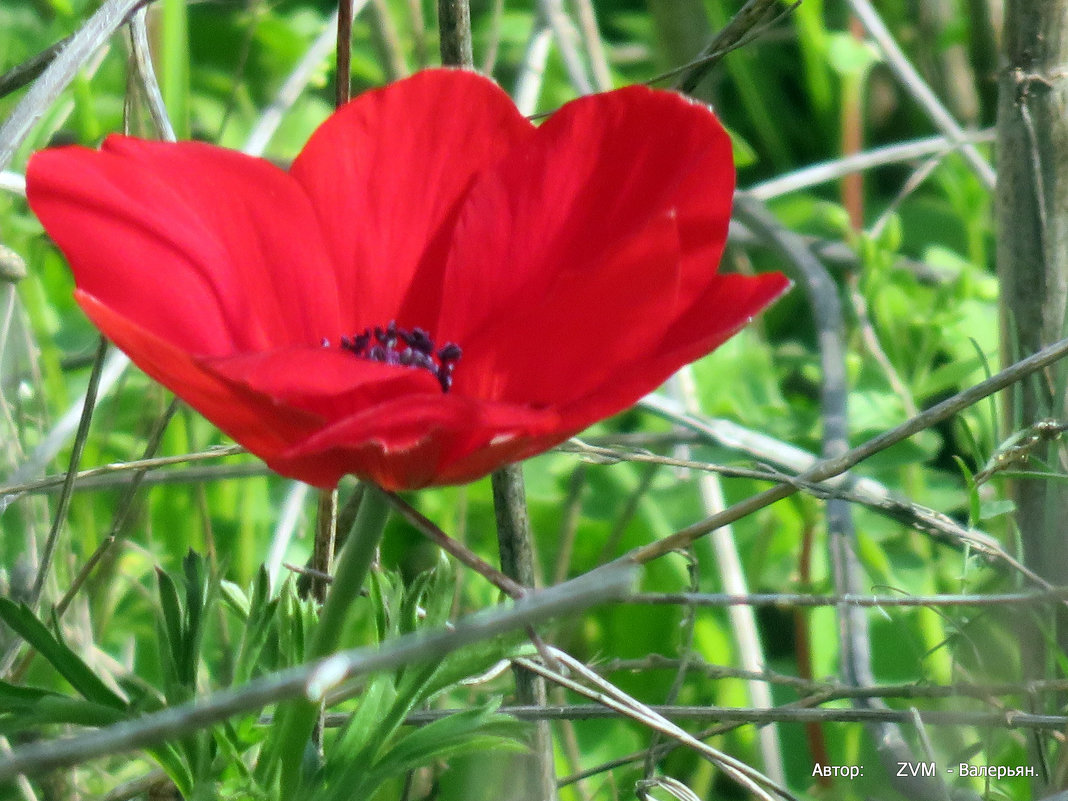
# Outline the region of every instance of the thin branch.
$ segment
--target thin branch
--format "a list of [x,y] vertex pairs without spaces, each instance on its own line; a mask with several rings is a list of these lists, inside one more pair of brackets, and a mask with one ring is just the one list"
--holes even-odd
[[[533,537],[526,505],[525,489],[521,464],[513,464],[495,471],[491,476],[496,524],[502,571],[521,585],[534,588],[538,583]],[[530,758],[526,761],[527,775],[520,785],[526,792],[531,801],[552,801],[555,797],[555,770],[552,734],[547,722],[540,722],[535,726]],[[520,704],[546,705],[548,700],[544,679],[519,666],[514,664],[516,697]],[[537,640],[537,634],[531,629],[528,633],[541,649],[545,646]]]
[[[261,113],[255,125],[245,141],[242,151],[250,155],[260,156],[264,153],[286,113],[295,103],[332,50],[336,49],[338,16],[336,11],[287,77],[270,105]],[[354,17],[366,4],[367,0],[357,0],[352,9]]]
[[[811,236],[800,235],[799,241],[827,265],[837,268],[855,269],[860,266],[860,260],[855,250],[842,241],[823,239]],[[944,284],[953,280],[959,275],[959,271],[949,267],[932,265],[906,257],[897,256],[892,263],[892,268],[909,272],[921,283],[933,285]],[[769,244],[743,224],[732,218],[728,232],[728,243],[735,246],[746,247],[769,248]]]
[[574,0],[579,31],[584,44],[594,84],[597,90],[603,92],[612,89],[612,82],[611,71],[606,58],[604,44],[601,37],[595,11],[592,0]]
[[694,63],[681,77],[677,85],[684,93],[692,93],[718,60],[718,55],[728,52],[741,41],[755,28],[762,25],[775,11],[779,4],[779,0],[749,0],[713,39]]
[[[1068,338],[1064,338],[1013,364],[991,377],[939,403],[917,416],[875,437],[837,457],[822,460],[797,477],[803,482],[819,482],[840,475],[873,455],[941,422],[985,398],[1058,361],[1068,354]],[[798,492],[797,487],[784,484],[757,494],[728,508],[719,514],[711,516],[658,541],[635,549],[619,559],[635,561],[642,564],[681,548],[718,527],[735,521]]]
[[[822,709],[781,707],[770,709],[759,709],[707,706],[644,705],[647,709],[669,721],[717,721],[721,723],[767,725],[777,723],[870,723],[874,722],[914,724],[914,712],[923,723],[931,725],[982,727],[992,727],[1009,729],[1062,730],[1068,723],[1068,716],[1035,714],[1019,710],[989,711],[913,710],[829,708]],[[562,706],[502,706],[497,711],[524,720],[589,720],[633,717],[625,712],[598,704],[577,704]],[[410,725],[425,725],[460,711],[452,708],[411,713],[405,722]],[[327,726],[341,726],[349,719],[349,715],[328,716]]]
[[146,21],[146,7],[141,7],[133,13],[129,23],[132,51],[135,70],[146,99],[150,114],[157,132],[161,139],[172,142],[176,141],[176,135],[168,114],[154,69],[148,37]]
[[531,117],[536,110],[543,83],[544,74],[553,37],[553,32],[544,16],[540,13],[534,16],[533,27],[527,41],[523,56],[519,64],[512,94],[518,109],[524,116]]
[[572,88],[581,95],[594,93],[594,88],[579,50],[580,37],[563,6],[562,0],[537,0],[538,15],[544,18],[552,32],[554,40],[562,60]]
[[902,85],[921,107],[939,130],[954,143],[961,146],[963,156],[987,189],[993,190],[996,183],[995,172],[988,162],[968,140],[968,136],[911,64],[874,8],[868,0],[849,0],[849,5],[860,20]]
[[[711,533],[710,538],[721,585],[729,594],[748,594],[748,585],[732,527],[724,527]],[[766,664],[767,660],[754,609],[747,606],[731,607],[728,617],[733,637],[742,666],[754,670]],[[761,729],[758,735],[762,762],[765,772],[774,780],[780,783],[785,782],[782,751],[777,727],[771,726]],[[696,477],[705,516],[722,511],[726,504],[722,486],[718,476],[705,472]],[[696,417],[701,414],[699,397],[692,367],[688,365],[679,371],[669,389],[676,389],[686,411]],[[753,706],[768,708],[774,706],[769,685],[752,681],[746,688]],[[697,605],[686,604],[687,620],[693,615]],[[680,450],[683,455],[688,454],[688,449],[684,445]],[[645,778],[653,778],[648,770]]]
[[352,25],[355,12],[353,5],[353,0],[338,0],[336,17],[335,64],[335,107],[339,107],[347,103],[351,96],[351,71]]
[[49,65],[44,69],[0,128],[0,169],[6,168],[17,150],[39,120],[81,68],[115,31],[125,23],[133,12],[150,0],[106,0],[56,54]]
[[99,388],[100,378],[107,351],[107,341],[102,335],[99,339],[97,350],[85,395],[85,403],[76,433],[68,468],[51,525],[39,563],[36,576],[30,592],[28,603],[31,607],[35,607],[40,597],[51,566],[60,532],[66,519],[75,479],[87,439]]
[[66,45],[71,37],[65,37],[23,62],[10,69],[0,76],[0,97],[4,97],[14,92],[38,78]]
[[264,564],[272,583],[277,579],[285,555],[302,519],[305,501],[312,490],[310,485],[297,481],[290,481],[273,530],[267,558]]
[[[822,454],[831,458],[848,450],[847,388],[843,317],[837,288],[824,267],[792,234],[781,227],[767,209],[753,198],[736,199],[736,213],[755,230],[768,238],[786,261],[798,272],[808,295],[817,332],[822,377],[821,384]],[[840,596],[857,592],[863,580],[863,573],[857,553],[856,539],[851,506],[842,499],[828,499],[826,508],[830,555],[835,588]],[[860,609],[842,604],[837,609],[841,669],[848,683],[862,686],[873,682],[869,619]],[[916,762],[911,748],[898,727],[890,723],[873,723],[871,735],[881,760],[888,766],[897,761]],[[919,795],[929,794],[933,783],[924,776],[900,782]],[[882,702],[860,699],[854,702],[864,706],[874,706]]]
[[[128,517],[134,507],[134,503],[144,471],[136,473],[116,505],[114,514],[108,534],[73,581],[55,608],[55,617],[61,617],[97,563],[118,541],[125,528]],[[142,457],[148,459],[158,450],[167,426],[178,408],[179,400],[174,398],[163,413],[155,422],[148,436]]]
[[1058,604],[1068,597],[1068,587],[1057,587],[1047,590],[1023,593],[902,595],[884,596],[855,594],[835,595],[813,595],[798,593],[754,593],[746,594],[724,593],[636,593],[622,603],[648,605],[675,605],[684,604],[709,607],[756,606],[783,608],[806,607],[843,606],[864,608],[911,607],[981,607],[985,606]]
[[379,59],[385,69],[387,80],[391,82],[401,79],[410,73],[405,57],[405,47],[393,22],[387,0],[372,0],[370,18],[376,48],[379,52]]
[[814,186],[839,180],[845,176],[883,166],[910,161],[934,155],[944,156],[958,150],[965,144],[992,142],[996,135],[992,128],[972,133],[965,133],[963,141],[957,142],[944,135],[924,138],[875,148],[836,159],[807,166],[752,186],[740,191],[761,201],[765,201]]
[[[149,472],[171,465],[218,459],[226,456],[246,454],[248,452],[240,445],[220,445],[199,452],[170,456],[113,463],[80,471],[74,475],[75,481],[80,485],[92,483],[94,487],[111,487],[119,482],[95,481],[89,480],[141,471]],[[0,495],[15,495],[59,488],[68,480],[68,472],[18,484],[0,485]]]
[[0,190],[8,192],[23,197],[26,195],[26,184],[25,177],[18,173],[9,170],[5,170],[0,173]]
[[[939,699],[963,697],[987,701],[1000,696],[1030,696],[1043,693],[1062,693],[1068,690],[1068,679],[1023,681],[1015,683],[982,684],[958,682],[944,685],[920,684],[913,682],[887,684],[879,683],[863,687],[848,686],[835,681],[816,681],[765,669],[757,671],[691,660],[688,664],[689,671],[710,680],[727,679],[754,680],[789,688],[807,700],[814,698],[836,700],[857,697],[873,697],[915,699]],[[656,670],[676,670],[681,660],[653,653],[639,659],[615,659],[591,666],[602,674]]]
[[575,438],[556,449],[588,454],[595,460],[643,461],[712,472],[723,476],[792,483],[798,490],[823,498],[835,497],[857,503],[954,546],[966,545],[991,558],[1002,561],[1035,580],[1033,573],[1004,551],[997,539],[978,529],[965,527],[946,515],[895,495],[881,483],[870,478],[843,474],[819,483],[806,482],[800,477],[819,463],[817,457],[807,451],[726,419],[704,418],[685,413],[679,404],[664,396],[653,393],[639,401],[640,407],[705,436],[710,442],[745,454],[758,461],[790,471],[788,476],[779,472],[680,460],[646,453],[591,446]]
[[750,766],[700,741],[665,718],[605,680],[582,663],[559,649],[552,649],[552,657],[558,661],[573,675],[581,677],[587,684],[572,678],[532,660],[520,660],[527,667],[559,685],[608,707],[692,749],[717,766],[742,786],[759,798],[770,800],[769,790],[783,798],[797,801],[792,794]]
[[505,594],[515,599],[521,598],[528,594],[528,589],[483,560],[464,545],[446,534],[435,524],[395,493],[386,492],[387,497],[401,516],[436,544],[463,564],[480,574]]
[[393,669],[413,663],[436,660],[463,647],[560,616],[574,614],[593,605],[624,596],[636,576],[633,564],[594,571],[561,585],[531,594],[507,609],[497,608],[470,616],[449,631],[402,636],[381,647],[366,647],[345,651],[312,663],[266,675],[236,689],[224,690],[195,701],[65,739],[25,745],[0,758],[0,781],[8,781],[19,775],[36,775],[104,756],[113,756],[197,731],[234,716],[250,712],[287,699],[320,697],[330,688],[353,677]]
[[[82,394],[68,409],[36,447],[28,460],[7,477],[6,486],[20,485],[39,473],[53,459],[76,429],[86,400],[86,395]],[[119,379],[129,364],[129,359],[117,349],[109,355],[100,378],[98,396],[103,397]],[[0,515],[17,496],[6,491],[0,490]]]

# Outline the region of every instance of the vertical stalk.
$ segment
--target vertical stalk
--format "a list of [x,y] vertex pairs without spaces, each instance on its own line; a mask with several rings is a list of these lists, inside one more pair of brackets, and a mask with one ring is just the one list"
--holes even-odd
[[353,0],[338,0],[337,42],[336,47],[335,106],[339,107],[347,102],[351,96],[351,38],[353,15]]
[[321,490],[318,497],[315,536],[311,566],[312,570],[310,585],[310,596],[322,604],[326,599],[328,584],[325,578],[328,574],[334,557],[338,511],[337,502],[337,490]]
[[[367,486],[351,533],[340,550],[336,571],[305,657],[309,661],[326,656],[337,650],[351,607],[359,595],[376,553],[388,517],[389,505],[385,495],[376,487]],[[278,713],[277,734],[265,749],[259,777],[262,783],[277,764],[281,772],[280,798],[284,801],[294,798],[299,787],[303,756],[318,713],[318,705],[300,700],[287,703]]]
[[[536,582],[532,535],[527,510],[521,465],[514,464],[497,471],[491,477],[498,537],[503,572],[527,587],[533,587]],[[547,719],[535,723],[531,756],[523,758],[526,767],[524,780],[515,797],[516,801],[553,801],[556,797],[556,787],[551,728]],[[547,692],[544,678],[517,666],[514,670],[518,703],[526,705],[547,705]]]
[[445,66],[454,66],[466,69],[474,69],[469,0],[438,0],[441,62]]
[[[1068,78],[1062,66],[1068,59],[1068,0],[1007,0],[997,120],[998,179],[997,184],[998,270],[1001,287],[1003,351],[1006,362],[1028,354],[1064,336],[1066,299],[1068,295],[1068,115]],[[1026,563],[1056,586],[1068,583],[1068,560],[1064,555],[1063,521],[1068,517],[1068,493],[1064,486],[1044,479],[1016,480],[1013,489]],[[1065,368],[1051,369],[1020,385],[1018,393],[1008,396],[1007,412],[1009,427],[1017,430],[1048,416],[1065,417]],[[1044,634],[1028,624],[1022,643],[1025,678],[1044,678],[1051,655]],[[1036,456],[1064,469],[1065,451],[1055,444]],[[1062,651],[1068,643],[1068,627],[1062,613],[1056,623],[1056,643]]]

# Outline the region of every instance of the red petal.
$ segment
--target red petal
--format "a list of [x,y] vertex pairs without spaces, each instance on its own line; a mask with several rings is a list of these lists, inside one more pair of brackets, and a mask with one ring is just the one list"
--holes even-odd
[[230,382],[270,397],[280,403],[310,412],[328,420],[343,419],[356,410],[375,406],[388,400],[412,394],[425,394],[435,401],[443,394],[436,378],[427,370],[387,365],[367,360],[336,349],[300,347],[201,361],[211,372]]
[[100,153],[77,147],[43,151],[33,156],[28,169],[28,202],[69,261],[79,288],[139,327],[190,353],[218,355],[297,343],[312,344],[325,335],[335,336],[339,328],[334,271],[327,257],[309,201],[295,182],[268,162],[200,143],[159,143],[114,136],[107,139]]
[[477,178],[460,214],[449,262],[443,314],[437,329],[441,337],[459,342],[466,351],[456,376],[456,391],[498,400],[546,405],[571,403],[605,382],[631,372],[656,347],[665,328],[686,311],[712,281],[725,240],[734,182],[729,138],[711,112],[676,95],[634,87],[569,103],[496,167]]
[[380,324],[394,318],[403,326],[432,327],[440,302],[440,276],[457,206],[475,174],[498,161],[512,145],[529,137],[533,127],[520,115],[507,95],[491,80],[466,71],[436,70],[424,72],[379,90],[365,92],[331,116],[312,136],[290,171],[312,196],[339,271],[339,287],[344,317],[356,326]]
[[79,290],[74,296],[94,324],[147,374],[173,391],[221,429],[252,452],[268,461],[275,454],[308,437],[323,425],[318,416],[279,403],[276,399],[251,391],[221,379],[204,368],[194,357],[142,328],[85,292]]
[[[490,319],[485,327],[463,338],[464,355],[456,370],[454,389],[457,393],[536,406],[562,405],[581,396],[644,359],[669,322],[680,312],[680,254],[676,220],[666,214],[646,225],[639,235],[606,245],[606,251],[585,264],[586,271],[578,277],[569,271],[558,271],[556,282],[545,288],[543,297]],[[597,276],[612,276],[612,281],[598,280]]]
[[681,367],[709,353],[736,333],[791,286],[790,281],[780,273],[769,273],[750,277],[733,274],[718,276],[685,315],[669,327],[659,342],[636,358],[630,369],[622,371],[583,397],[560,409],[565,425],[579,431],[597,421],[628,407],[656,388]]
[[[556,411],[538,411],[514,406],[473,401],[451,394],[435,397],[408,396],[364,410],[321,431],[268,464],[278,472],[328,487],[347,471],[369,479],[387,489],[398,490],[474,480],[507,463],[533,454],[564,439]],[[531,449],[531,442],[544,439],[549,443]]]
[[[614,273],[604,256],[666,214],[679,220],[682,243],[689,249],[698,239],[708,244],[682,259],[683,274],[670,270],[664,278],[670,285],[678,281],[683,301],[699,292],[715,269],[725,238],[733,188],[733,171],[729,139],[711,112],[674,94],[631,87],[610,93],[585,97],[566,105],[538,129],[532,141],[517,146],[498,166],[476,179],[461,212],[449,258],[443,312],[436,332],[463,345],[472,331],[483,328],[485,318],[508,313],[524,304],[543,304],[558,287],[585,285],[582,296],[630,277]],[[601,310],[608,338],[621,326],[634,324],[628,308]],[[567,327],[591,309],[573,308],[567,318],[550,321]]]

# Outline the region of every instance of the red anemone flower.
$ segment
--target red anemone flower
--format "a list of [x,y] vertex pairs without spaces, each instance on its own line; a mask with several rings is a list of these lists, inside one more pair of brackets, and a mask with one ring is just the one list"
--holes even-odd
[[681,366],[715,349],[788,287],[779,273],[748,277],[716,274],[726,236],[734,179],[729,138],[710,111],[673,93],[631,87],[570,102],[539,127],[528,122],[494,82],[469,72],[437,69],[364,94],[334,113],[313,135],[288,172],[260,159],[201,143],[163,143],[110,135],[99,152],[71,146],[33,155],[26,175],[29,203],[71,264],[82,309],[135,362],[282,475],[330,488],[347,472],[394,490],[466,482],[543,451],[636,401]]

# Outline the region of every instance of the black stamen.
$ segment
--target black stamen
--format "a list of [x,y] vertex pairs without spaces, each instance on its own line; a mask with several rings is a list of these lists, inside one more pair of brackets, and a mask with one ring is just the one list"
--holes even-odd
[[[428,332],[421,328],[405,329],[398,327],[395,320],[391,320],[386,327],[365,328],[362,333],[340,337],[340,347],[358,357],[387,364],[427,370],[437,378],[443,392],[448,392],[453,382],[453,372],[463,350],[454,343],[447,343],[435,353],[435,344]],[[330,341],[324,337],[322,347],[330,347]],[[402,343],[405,347],[398,350],[398,343]]]
[[438,358],[444,362],[449,362],[458,360],[462,355],[462,349],[454,343],[448,343],[438,351]]

